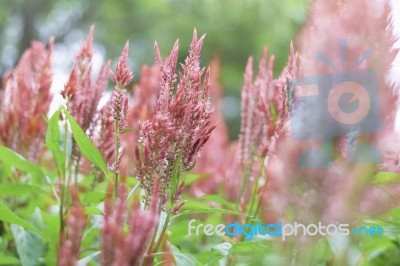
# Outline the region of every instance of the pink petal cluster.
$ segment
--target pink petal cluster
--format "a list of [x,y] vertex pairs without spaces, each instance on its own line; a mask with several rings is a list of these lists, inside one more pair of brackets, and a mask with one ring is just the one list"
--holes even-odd
[[[100,139],[98,145],[99,148],[105,158],[110,170],[119,172],[121,161],[125,152],[125,146],[121,144],[120,134],[127,127],[128,123],[127,119],[129,106],[128,103],[128,97],[125,88],[133,79],[133,75],[127,64],[129,47],[129,42],[127,42],[124,47],[122,54],[116,66],[116,74],[112,73],[112,78],[115,83],[115,87],[110,99],[106,105],[101,109],[101,118]],[[115,152],[115,144],[118,148],[118,153]]]
[[99,112],[98,107],[99,102],[108,84],[108,79],[110,74],[109,67],[110,63],[108,62],[102,66],[97,79],[93,84],[91,79],[92,73],[93,43],[93,36],[94,26],[92,26],[87,37],[86,41],[83,45],[77,56],[76,61],[71,72],[68,80],[61,94],[65,98],[68,109],[71,114],[83,130],[85,132],[90,136],[98,123],[97,121]]
[[111,197],[113,188],[109,187],[108,195],[105,201],[105,210],[103,222],[101,241],[101,265],[114,266],[127,266],[140,265],[149,247],[153,235],[157,227],[159,221],[158,196],[157,198],[158,191],[157,184],[154,190],[155,195],[152,198],[149,208],[146,210],[141,209],[139,201],[135,200],[130,204],[127,200],[126,183],[120,183],[118,196],[113,202]]
[[[377,74],[379,101],[383,130],[372,134],[363,134],[357,139],[373,145],[381,149],[384,159],[383,166],[389,166],[389,170],[396,170],[396,156],[393,152],[388,154],[380,139],[384,138],[393,131],[395,109],[397,98],[391,86],[385,79],[394,57],[393,42],[390,25],[388,21],[388,5],[383,4],[379,1],[369,1],[361,0],[336,2],[338,1],[315,1],[310,10],[310,17],[297,40],[298,54],[289,59],[287,71],[291,77],[304,77],[349,71],[352,62],[356,62],[361,54],[369,49],[373,52],[371,57],[354,67],[351,71],[356,71],[364,69],[373,69]],[[270,150],[271,156],[267,166],[268,185],[264,197],[264,213],[266,217],[285,217],[285,210],[291,208],[298,211],[297,218],[306,221],[313,221],[317,219],[324,221],[353,221],[357,218],[358,210],[366,213],[372,199],[386,204],[377,204],[379,210],[383,210],[393,205],[390,201],[395,202],[398,197],[392,197],[388,202],[384,195],[377,193],[369,183],[371,179],[379,168],[370,164],[352,164],[347,161],[342,147],[343,137],[332,140],[333,149],[332,154],[333,158],[332,167],[325,169],[300,169],[299,160],[300,156],[304,150],[321,148],[321,141],[315,140],[304,142],[297,141],[287,134],[282,134],[276,138],[272,138],[269,142],[274,148]],[[333,69],[317,60],[315,56],[318,51],[323,54],[339,68]],[[342,64],[340,51],[338,43],[339,39],[347,39],[346,61]],[[377,212],[377,208],[372,208],[371,212]],[[291,127],[289,123],[283,129]],[[313,115],[320,115],[317,111]]]
[[242,176],[242,169],[240,165],[238,147],[237,142],[230,143],[228,128],[221,111],[222,105],[223,87],[219,80],[221,66],[219,59],[213,59],[210,65],[210,100],[215,109],[212,118],[212,122],[216,127],[207,142],[202,149],[194,167],[193,172],[200,174],[203,178],[191,185],[190,190],[193,195],[197,197],[209,194],[215,194],[224,195],[226,199],[235,201],[238,195],[240,183]]
[[163,62],[157,44],[155,44],[156,61],[162,73],[161,89],[152,118],[140,124],[140,136],[139,141],[141,145],[136,148],[136,164],[137,176],[146,190],[150,193],[153,188],[153,181],[154,177],[160,180],[163,192],[164,205],[168,197],[168,190],[171,185],[172,174],[175,161],[180,160],[180,171],[191,168],[194,164],[197,154],[207,141],[212,131],[216,127],[211,125],[211,118],[213,111],[209,104],[209,69],[204,75],[205,69],[200,69],[200,53],[203,42],[204,36],[199,39],[195,30],[190,47],[189,54],[182,66],[182,70],[179,74],[179,81],[177,85],[176,68],[178,53],[178,43],[176,42],[169,57]]
[[[139,131],[137,130],[139,126],[139,121],[145,121],[151,118],[156,106],[158,93],[159,93],[159,86],[161,79],[161,74],[159,70],[156,66],[152,66],[144,65],[141,70],[139,82],[133,85],[133,93],[130,98],[129,104],[129,108],[126,119],[127,127],[133,130],[123,135],[122,134],[121,139],[122,146],[129,147],[130,151],[135,147],[139,138]],[[135,167],[133,163],[135,159],[134,153],[130,152],[126,152],[123,157],[120,166],[120,171],[123,176],[133,176],[135,171]]]
[[80,252],[81,243],[83,235],[84,230],[86,225],[86,216],[84,210],[79,201],[78,194],[75,187],[71,185],[72,199],[73,203],[69,211],[68,217],[66,220],[66,232],[61,235],[61,243],[59,252],[58,257],[58,266],[75,266],[79,258]]
[[53,49],[53,40],[47,45],[40,42],[34,41],[29,49],[25,51],[15,69],[3,77],[3,90],[0,90],[0,144],[4,145],[18,152],[34,161],[39,159],[42,146],[44,140],[45,126],[45,122],[43,117],[47,115],[52,97],[50,91],[52,80],[52,72],[51,57]]
[[289,82],[291,78],[295,78],[297,73],[296,64],[296,56],[292,43],[290,49],[290,53],[287,64],[277,80],[273,78],[274,57],[272,55],[268,61],[267,56],[267,48],[263,50],[259,64],[258,74],[253,82],[253,57],[249,58],[244,76],[244,85],[242,90],[241,105],[242,109],[241,116],[241,132],[239,140],[241,152],[241,160],[244,164],[256,155],[266,156],[273,147],[277,137],[281,134],[287,134],[287,129],[283,129],[288,120],[288,103],[287,94]]
[[240,161],[243,174],[242,188],[243,192],[239,195],[245,199],[250,198],[251,188],[260,177],[263,164],[268,161],[275,152],[275,147],[278,139],[288,135],[288,102],[287,93],[290,79],[296,76],[296,56],[292,44],[287,65],[283,70],[278,79],[273,78],[274,57],[272,56],[268,59],[267,48],[263,49],[260,61],[258,67],[258,72],[254,79],[253,68],[253,58],[249,57],[244,75],[244,84],[242,89],[241,106],[241,130],[239,138]]
[[116,70],[114,75],[114,73],[112,73],[112,78],[115,83],[117,83],[117,87],[121,88],[125,87],[130,84],[133,78],[133,74],[128,65],[128,64],[129,42],[127,42],[124,47],[121,57],[116,66]]

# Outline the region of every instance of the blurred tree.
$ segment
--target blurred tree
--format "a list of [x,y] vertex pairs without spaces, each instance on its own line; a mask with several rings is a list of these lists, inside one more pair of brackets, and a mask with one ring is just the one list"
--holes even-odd
[[222,61],[221,79],[226,89],[226,105],[224,105],[224,112],[231,127],[232,136],[237,137],[239,122],[239,99],[242,82],[242,75],[247,58],[251,55],[258,56],[263,46],[267,44],[270,52],[276,55],[276,71],[280,71],[286,62],[290,42],[305,19],[308,0],[151,0],[105,0],[101,1],[91,0],[86,1],[72,0],[0,0],[0,74],[13,66],[21,54],[29,45],[32,39],[48,40],[53,35],[57,43],[69,46],[82,42],[90,24],[96,24],[95,39],[98,44],[97,48],[102,52],[105,58],[117,58],[124,43],[128,38],[131,43],[131,63],[137,78],[142,63],[153,64],[153,43],[156,39],[165,56],[176,39],[180,39],[180,59],[183,59],[194,27],[200,34],[207,33],[203,54],[203,64],[208,63],[212,56],[218,54]]

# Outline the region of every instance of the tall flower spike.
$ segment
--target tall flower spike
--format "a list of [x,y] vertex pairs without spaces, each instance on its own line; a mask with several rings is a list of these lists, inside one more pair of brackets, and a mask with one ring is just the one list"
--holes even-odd
[[161,57],[157,42],[156,41],[154,45],[155,59],[156,66],[157,65],[162,73],[161,80],[162,78],[160,91],[158,101],[156,112],[166,112],[166,109],[169,103],[169,99],[171,91],[176,81],[176,68],[178,55],[179,45],[178,39],[174,44],[169,56],[164,62]]
[[[91,26],[86,40],[82,45],[80,50],[77,54],[76,59],[68,80],[61,94],[65,99],[67,108],[82,129],[89,137],[93,139],[99,124],[100,116],[99,103],[107,86],[110,73],[109,68],[110,62],[105,63],[101,68],[96,81],[92,83],[92,60],[94,52],[93,45],[93,39],[94,27]],[[75,167],[79,168],[81,161],[81,154],[74,140],[72,146],[72,157],[76,164]]]
[[120,133],[126,128],[127,124],[126,118],[128,114],[128,97],[126,93],[125,87],[132,81],[133,77],[132,71],[128,68],[128,60],[129,42],[127,42],[124,47],[120,58],[116,66],[116,72],[112,74],[115,83],[115,87],[110,100],[112,108],[113,119],[114,123],[114,133],[113,133],[115,142],[114,143],[115,152],[114,157],[114,164],[111,170],[118,174],[120,165],[125,149],[121,144]]
[[249,147],[250,138],[251,124],[249,120],[252,116],[250,108],[251,108],[250,102],[254,98],[252,97],[253,85],[253,58],[249,57],[244,75],[244,83],[241,94],[241,126],[239,139],[241,154],[241,161],[243,162],[247,160],[249,156],[249,151],[248,147]]
[[[139,121],[144,121],[151,118],[156,106],[158,93],[159,93],[159,87],[161,76],[159,69],[155,66],[150,66],[144,65],[141,70],[139,83],[134,84],[133,89],[133,94],[128,98],[130,99],[126,120],[126,127],[137,129],[139,126]],[[120,173],[124,176],[134,176],[134,167],[135,156],[133,152],[126,152],[123,157],[120,166]],[[121,135],[121,145],[125,147],[132,147],[134,151],[139,137],[138,129],[125,134]]]
[[132,71],[129,69],[128,64],[129,43],[129,41],[127,41],[123,49],[122,54],[116,66],[116,70],[114,75],[114,73],[112,73],[112,78],[114,82],[118,84],[119,87],[125,87],[132,81],[133,77]]
[[175,69],[178,52],[178,43],[176,42],[167,60],[162,60],[157,44],[155,44],[155,58],[161,72],[160,92],[153,115],[149,120],[139,125],[140,133],[139,144],[135,151],[137,160],[136,169],[138,178],[147,191],[147,195],[151,195],[154,187],[153,180],[154,176],[160,181],[162,188],[162,206],[170,197],[169,193],[175,162],[179,163],[179,173],[192,167],[200,150],[208,140],[211,133],[215,127],[211,125],[211,117],[214,110],[210,107],[208,94],[209,86],[209,70],[204,77],[205,69],[200,69],[200,53],[203,42],[204,36],[199,39],[195,30],[188,56],[182,66],[182,70],[179,74],[179,81],[175,89],[176,77]]
[[[211,176],[209,178],[198,181],[190,185],[190,190],[194,196],[201,196],[205,194],[214,194],[219,193],[222,188],[229,193],[229,198],[236,198],[236,189],[234,189],[235,185],[241,178],[240,171],[238,171],[237,162],[231,159],[237,152],[232,150],[229,143],[229,139],[228,128],[221,112],[222,104],[223,87],[220,83],[219,79],[220,75],[220,60],[218,56],[211,61],[210,67],[209,88],[210,99],[215,108],[212,118],[212,123],[217,125],[206,144],[201,151],[201,156],[197,157],[195,168],[192,170],[197,173],[205,173]],[[229,189],[225,189],[228,185]]]
[[77,61],[80,62],[84,63],[86,59],[87,60],[91,60],[94,52],[93,45],[94,27],[94,25],[91,25],[85,42],[78,54],[77,57]]
[[53,49],[53,40],[50,40],[49,45],[40,42],[34,41],[29,49],[24,52],[16,68],[9,74],[3,78],[4,88],[0,92],[0,143],[26,156],[31,160],[37,161],[40,155],[39,153],[44,139],[45,129],[45,122],[42,117],[47,114],[52,97],[50,91],[52,79],[52,73],[51,56]]
[[78,53],[72,70],[69,79],[66,84],[63,91],[61,93],[66,100],[69,111],[74,118],[85,132],[95,123],[96,116],[98,113],[98,105],[104,91],[108,84],[109,72],[109,62],[102,66],[101,70],[95,83],[91,82],[92,68],[92,59],[94,51],[93,46],[93,38],[94,26],[91,26],[86,40]]

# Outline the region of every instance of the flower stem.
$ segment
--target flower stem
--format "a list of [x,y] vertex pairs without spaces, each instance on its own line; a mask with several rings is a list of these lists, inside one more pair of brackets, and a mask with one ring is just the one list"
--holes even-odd
[[237,207],[238,210],[239,208],[241,199],[245,191],[246,185],[249,183],[251,175],[253,168],[255,153],[253,150],[252,153],[251,158],[244,171],[244,177],[241,181],[240,184],[240,188],[236,203]]
[[114,170],[114,180],[115,198],[119,197],[118,196],[118,185],[119,181],[118,170],[118,166],[119,148],[119,120],[117,119],[116,118],[115,123],[114,139],[115,153],[115,157]]
[[173,207],[172,204],[167,214],[167,216],[164,223],[162,230],[158,239],[154,251],[153,249],[154,254],[159,248],[161,244],[161,242],[167,229],[169,222],[169,221],[171,217]]
[[[67,176],[64,169],[64,171],[59,171],[59,175],[61,179],[61,187],[60,208],[59,213],[60,225],[60,237],[59,241],[61,241],[64,230],[64,214],[65,196],[66,190]],[[64,137],[63,142],[64,140],[63,147],[64,157],[66,161],[67,155],[67,138],[68,126],[66,121],[65,120],[64,127]],[[64,166],[65,164],[67,162],[64,162]]]

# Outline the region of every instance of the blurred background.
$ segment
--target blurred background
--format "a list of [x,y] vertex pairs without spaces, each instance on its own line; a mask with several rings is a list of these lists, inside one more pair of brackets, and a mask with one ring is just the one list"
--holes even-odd
[[276,56],[275,74],[279,73],[285,64],[288,56],[290,40],[294,38],[306,18],[308,0],[135,0],[89,0],[85,1],[71,0],[0,0],[0,75],[15,65],[22,53],[34,39],[46,41],[53,35],[56,43],[53,62],[55,67],[53,85],[55,91],[62,90],[76,53],[85,38],[91,24],[95,24],[95,44],[96,54],[93,67],[98,68],[103,61],[110,59],[115,64],[127,39],[130,41],[130,65],[134,71],[135,77],[134,82],[138,81],[142,64],[150,64],[154,63],[153,44],[156,39],[164,56],[167,55],[176,39],[180,40],[179,60],[184,60],[195,27],[200,35],[207,33],[202,55],[202,66],[209,64],[212,58],[218,58],[221,62],[220,80],[224,87],[223,113],[229,125],[231,138],[237,138],[240,124],[240,94],[243,78],[243,73],[247,59],[250,55],[254,56],[256,66],[263,46],[268,46],[270,52]]

